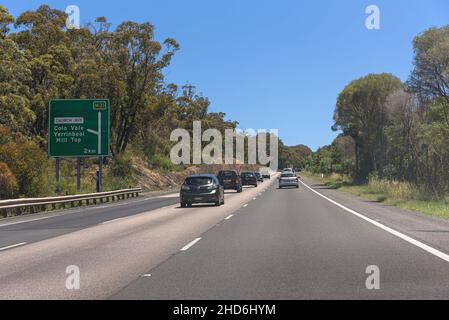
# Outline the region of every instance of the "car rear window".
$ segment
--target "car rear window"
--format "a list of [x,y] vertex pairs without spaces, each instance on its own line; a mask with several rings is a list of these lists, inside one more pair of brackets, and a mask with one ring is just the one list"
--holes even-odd
[[284,173],[286,174],[282,174],[281,177],[283,178],[287,178],[296,177],[295,174],[289,173]]
[[220,173],[220,177],[227,178],[234,178],[238,175],[235,172],[231,171],[225,171]]
[[255,175],[253,173],[245,172],[241,174],[242,176],[247,177],[252,177]]
[[213,183],[213,179],[209,177],[193,177],[185,179],[187,180],[184,182],[189,185],[206,185],[211,184]]

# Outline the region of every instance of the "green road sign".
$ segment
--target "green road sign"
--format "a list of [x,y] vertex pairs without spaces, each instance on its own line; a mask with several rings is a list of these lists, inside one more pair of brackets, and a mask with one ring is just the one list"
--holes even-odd
[[110,116],[110,107],[109,100],[103,99],[86,99],[84,100],[51,100],[49,106],[49,129],[48,150],[50,157],[88,157],[109,156],[110,140],[110,126],[109,122]]

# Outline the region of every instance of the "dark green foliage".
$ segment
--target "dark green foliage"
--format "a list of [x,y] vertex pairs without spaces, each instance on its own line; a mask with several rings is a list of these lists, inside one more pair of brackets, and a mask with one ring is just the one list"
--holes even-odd
[[[311,172],[328,174],[334,172],[350,175],[359,183],[374,177],[378,180],[402,181],[411,183],[424,194],[432,198],[444,198],[449,192],[449,26],[441,28],[431,28],[414,39],[415,67],[407,83],[403,84],[394,76],[387,74],[370,75],[352,82],[340,93],[337,101],[334,118],[335,122],[333,129],[341,131],[342,135],[330,146],[320,149],[309,158],[307,167]],[[351,139],[354,146],[349,148],[348,140],[342,144],[342,138]]]
[[130,156],[126,154],[122,154],[113,158],[110,164],[110,166],[111,174],[115,177],[119,177],[128,178],[132,177],[133,173],[132,164],[132,160]]

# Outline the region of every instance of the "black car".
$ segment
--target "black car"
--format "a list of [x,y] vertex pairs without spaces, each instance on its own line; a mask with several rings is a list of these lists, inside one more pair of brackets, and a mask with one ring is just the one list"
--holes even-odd
[[224,189],[221,185],[218,179],[215,175],[207,174],[200,175],[193,175],[186,178],[181,188],[180,195],[181,208],[189,207],[193,204],[204,203],[212,203],[218,206],[224,204]]
[[257,172],[255,172],[255,173],[257,180],[257,181],[262,182],[264,182],[264,179],[261,173]]
[[258,183],[257,178],[255,172],[251,172],[247,171],[249,172],[242,172],[240,175],[242,181],[242,185],[244,186],[248,186],[248,185],[256,187],[258,186]]
[[242,186],[241,179],[237,171],[231,170],[222,170],[217,174],[218,180],[219,178],[220,183],[223,187],[226,190],[230,189],[231,190],[235,190],[239,193],[242,192]]

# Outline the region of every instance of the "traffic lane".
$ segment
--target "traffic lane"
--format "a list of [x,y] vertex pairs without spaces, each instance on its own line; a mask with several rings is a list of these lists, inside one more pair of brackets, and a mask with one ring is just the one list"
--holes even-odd
[[[227,194],[225,205],[220,207],[208,206],[197,206],[182,210],[178,204],[166,208],[156,209],[149,214],[144,213],[88,228],[50,239],[6,251],[0,252],[0,299],[100,299],[107,298],[139,277],[147,270],[155,267],[175,254],[184,246],[218,224],[231,214],[262,192],[264,185],[259,188],[248,189],[243,193]],[[81,290],[71,291],[66,289],[66,267],[72,265],[79,266],[81,278]]]
[[138,199],[124,203],[120,203],[106,204],[94,207],[81,207],[62,214],[35,220],[20,222],[22,223],[0,225],[0,249],[6,247],[19,243],[32,243],[59,236],[109,221],[141,213],[176,204],[179,200],[178,196],[169,197],[165,196],[156,198]]
[[17,216],[0,219],[0,228],[15,225],[24,224],[47,219],[56,218],[67,215],[74,214],[84,213],[88,213],[94,210],[104,209],[109,207],[130,206],[146,201],[169,199],[171,198],[173,199],[178,197],[180,195],[177,193],[173,193],[169,194],[153,196],[140,196],[135,198],[131,198],[124,200],[116,201],[112,202],[98,203],[95,205],[91,205],[72,208],[62,209],[51,211],[41,212],[33,214],[28,214]]
[[[442,260],[350,214],[302,187],[298,189],[273,190],[241,210],[224,223],[208,232],[192,247],[155,268],[145,271],[152,276],[139,279],[112,297],[114,299],[320,299],[449,299],[449,264]],[[370,290],[366,289],[367,266],[377,265],[380,270],[380,290]]]

